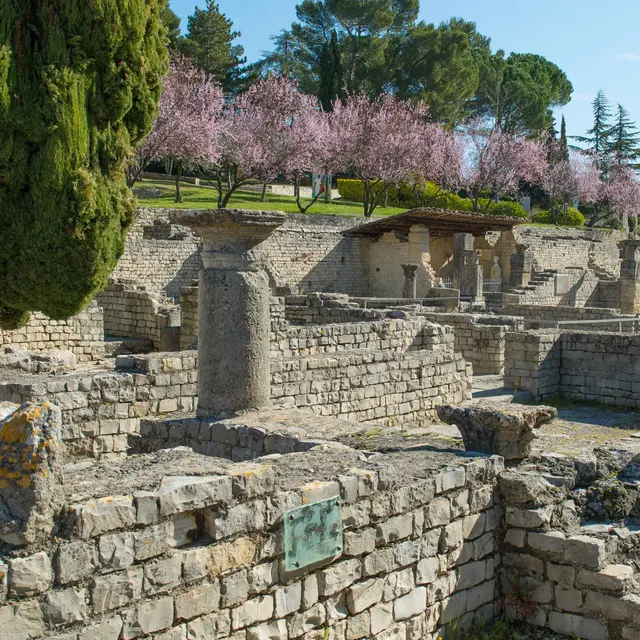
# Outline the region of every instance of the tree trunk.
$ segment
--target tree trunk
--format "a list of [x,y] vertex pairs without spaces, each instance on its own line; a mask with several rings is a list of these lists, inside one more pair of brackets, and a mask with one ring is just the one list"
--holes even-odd
[[385,185],[384,190],[384,201],[383,208],[388,208],[388,186]]
[[176,190],[176,195],[175,199],[176,203],[183,203],[181,192],[181,187],[180,182],[182,177],[183,165],[182,160],[178,160],[176,166],[176,178],[175,182]]
[[332,176],[328,174],[325,178],[326,181],[325,186],[325,192],[324,197],[325,201],[327,204],[331,202],[332,198]]
[[267,202],[267,182],[265,182],[263,183],[261,200],[263,202]]

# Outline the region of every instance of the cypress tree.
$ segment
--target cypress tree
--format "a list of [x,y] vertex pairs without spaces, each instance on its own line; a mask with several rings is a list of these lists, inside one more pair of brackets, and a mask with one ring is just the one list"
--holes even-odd
[[66,318],[80,312],[105,285],[123,251],[126,232],[133,219],[135,202],[125,182],[125,163],[133,148],[150,130],[156,116],[162,78],[167,68],[166,28],[161,24],[165,0],[3,0],[0,4],[0,229],[0,326],[11,329],[28,321],[28,311],[40,311],[53,318]]
[[344,70],[342,64],[341,54],[336,31],[334,30],[329,44],[323,44],[320,57],[319,70],[319,86],[318,99],[322,106],[325,112],[331,112],[333,103],[336,99],[344,100],[345,96],[344,81]]
[[609,103],[603,91],[599,90],[592,104],[593,116],[593,127],[587,131],[587,136],[574,136],[574,139],[581,143],[586,144],[588,149],[595,158],[597,164],[603,175],[606,175],[608,168],[608,149],[611,111]]
[[566,116],[562,115],[560,135],[560,153],[562,161],[569,161],[569,151],[567,135],[566,122],[565,117]]

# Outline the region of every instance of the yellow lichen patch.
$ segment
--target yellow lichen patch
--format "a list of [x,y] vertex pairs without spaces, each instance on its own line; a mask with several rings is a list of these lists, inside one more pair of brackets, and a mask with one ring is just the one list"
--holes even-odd
[[33,424],[36,420],[42,416],[42,406],[31,404],[15,412],[5,420],[0,428],[0,442],[16,444],[26,441],[33,434],[27,428],[27,424]]

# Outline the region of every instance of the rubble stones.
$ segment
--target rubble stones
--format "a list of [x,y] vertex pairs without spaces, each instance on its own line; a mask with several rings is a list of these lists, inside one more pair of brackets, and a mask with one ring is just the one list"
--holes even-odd
[[531,406],[512,404],[493,404],[485,403],[458,406],[444,405],[437,408],[439,418],[449,424],[454,424],[461,430],[466,450],[499,455],[508,460],[521,460],[529,456],[535,436],[534,430],[556,418],[558,414],[556,408],[541,406]]

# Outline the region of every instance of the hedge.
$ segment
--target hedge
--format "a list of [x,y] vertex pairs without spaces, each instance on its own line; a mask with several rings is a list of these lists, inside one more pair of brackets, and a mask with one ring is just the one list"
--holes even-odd
[[[434,183],[427,182],[421,195],[421,203],[416,202],[415,189],[413,185],[402,184],[398,187],[394,186],[388,188],[387,201],[389,206],[409,209],[421,206],[425,206],[449,210],[466,211],[472,211],[472,201],[451,192],[439,189]],[[527,212],[519,203],[506,201],[490,202],[485,199],[479,199],[479,209],[483,212],[488,208],[487,215],[518,217],[525,219],[529,218]],[[364,185],[362,181],[355,179],[338,179],[338,192],[343,199],[353,202],[364,202]],[[383,185],[376,187],[376,195],[381,193]]]
[[[585,222],[585,217],[578,209],[570,208],[566,212],[562,211],[559,216],[557,224],[561,226],[578,227],[583,226]],[[550,211],[540,211],[532,215],[532,221],[537,223],[554,224],[553,213]]]

